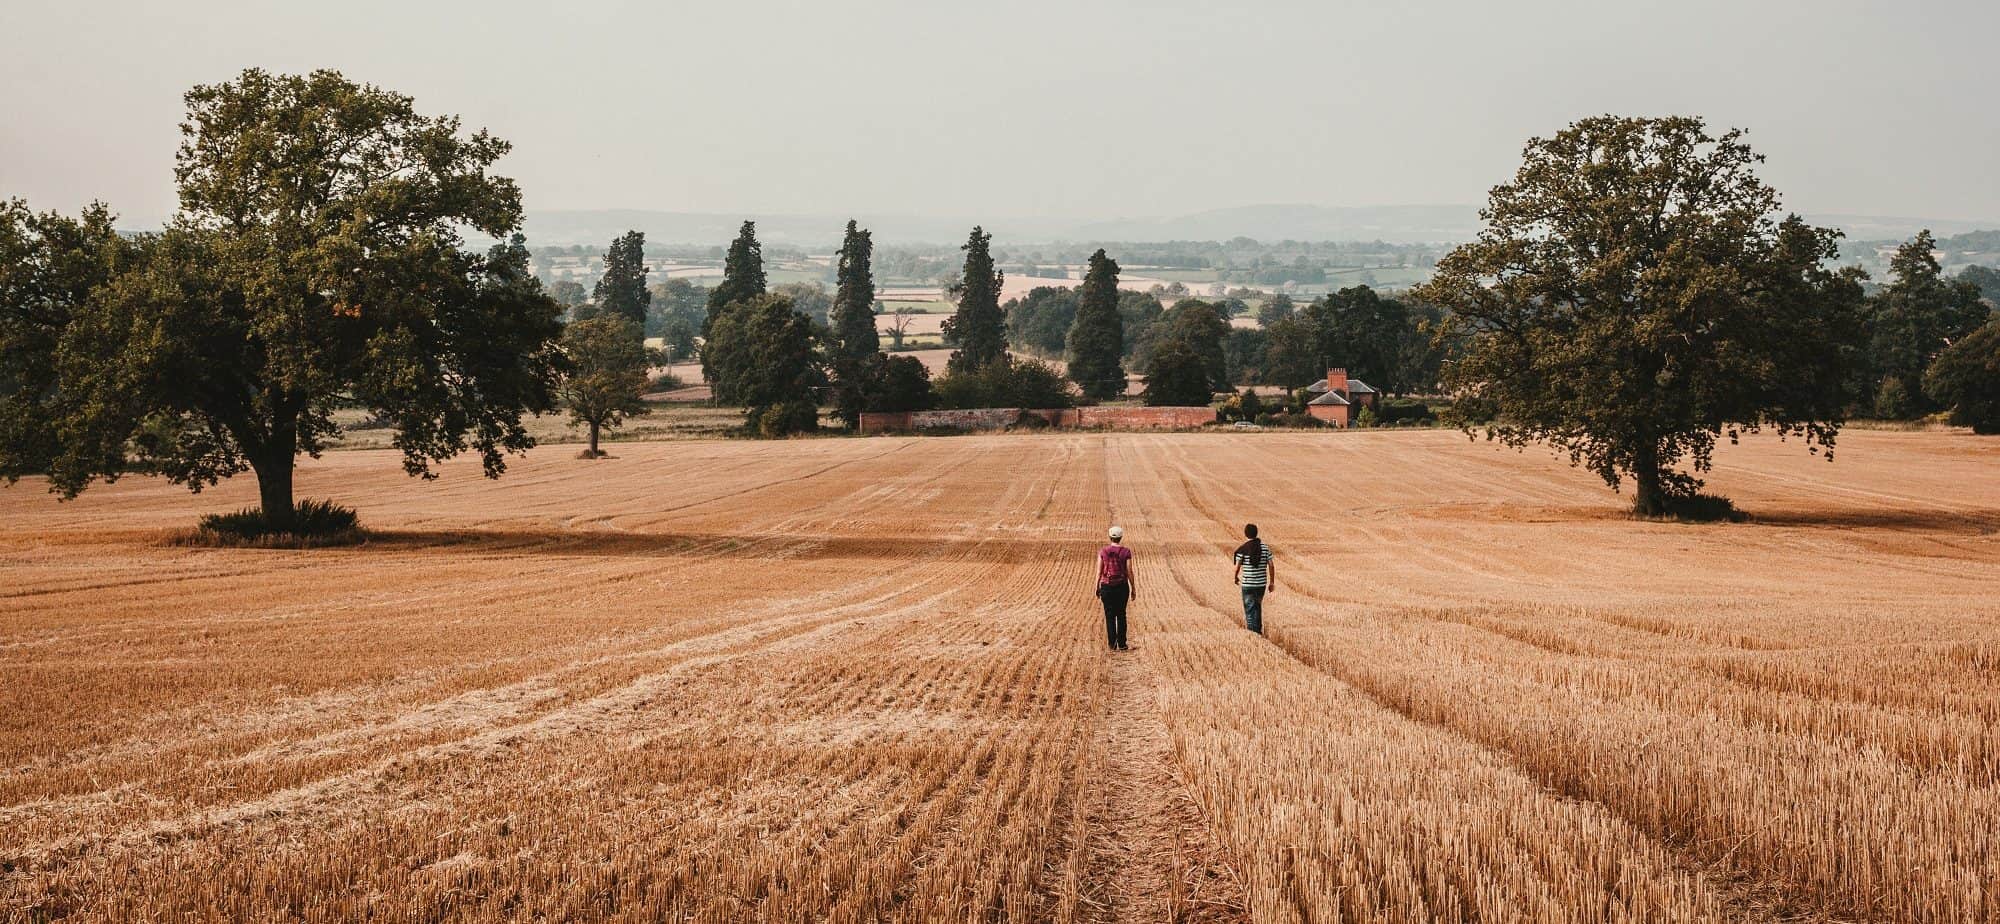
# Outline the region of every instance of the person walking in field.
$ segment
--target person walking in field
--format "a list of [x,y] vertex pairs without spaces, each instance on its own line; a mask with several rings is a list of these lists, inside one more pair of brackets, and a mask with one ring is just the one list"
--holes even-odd
[[1275,590],[1273,560],[1271,549],[1259,537],[1258,527],[1254,524],[1246,524],[1244,531],[1247,540],[1236,549],[1234,555],[1235,579],[1241,590],[1246,628],[1261,635],[1262,631],[1262,602],[1267,593]]
[[1131,550],[1122,545],[1123,528],[1115,525],[1109,528],[1109,543],[1098,551],[1097,581],[1096,594],[1103,605],[1108,644],[1112,651],[1131,651],[1127,641],[1126,610],[1135,588]]

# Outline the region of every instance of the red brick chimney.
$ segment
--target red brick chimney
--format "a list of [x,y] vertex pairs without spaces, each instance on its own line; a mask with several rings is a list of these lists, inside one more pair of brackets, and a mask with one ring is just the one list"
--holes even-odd
[[1348,387],[1347,374],[1345,368],[1328,368],[1326,379],[1329,391],[1340,394],[1343,398],[1347,395]]

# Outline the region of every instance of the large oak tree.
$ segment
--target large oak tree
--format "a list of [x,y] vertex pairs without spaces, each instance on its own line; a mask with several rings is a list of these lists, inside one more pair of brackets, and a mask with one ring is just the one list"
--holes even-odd
[[519,193],[512,181],[488,172],[509,146],[482,131],[465,134],[456,118],[419,115],[410,98],[322,71],[306,76],[273,75],[253,68],[233,82],[191,89],[176,170],[182,208],[165,232],[145,240],[138,265],[94,289],[63,321],[43,371],[60,398],[43,406],[54,441],[46,466],[53,489],[72,497],[93,481],[136,471],[158,472],[195,490],[250,469],[258,478],[264,516],[278,530],[292,523],[294,458],[320,452],[335,434],[334,411],[343,401],[359,404],[393,425],[407,471],[429,478],[432,464],[471,448],[492,477],[504,471],[504,454],[533,445],[520,417],[552,408],[560,309],[529,272],[528,254],[518,235],[482,255],[461,249],[466,228],[506,241],[520,223]]
[[1551,138],[1531,140],[1515,179],[1492,190],[1479,239],[1452,251],[1417,296],[1452,312],[1452,329],[1467,340],[1465,354],[1447,366],[1446,383],[1474,413],[1495,415],[1486,433],[1512,446],[1544,440],[1617,487],[1625,476],[1635,483],[1634,509],[1645,516],[1666,513],[1702,483],[1679,465],[1706,471],[1717,438],[1765,428],[1801,437],[1811,451],[1830,453],[1843,416],[1844,388],[1863,334],[1858,270],[1829,271],[1839,234],[1778,213],[1779,195],[1754,174],[1759,158],[1736,131],[1712,137],[1698,118],[1602,118],[1584,119]]
[[626,417],[646,415],[650,409],[641,396],[648,385],[648,372],[653,355],[644,345],[641,328],[621,313],[607,313],[567,324],[560,344],[568,364],[559,392],[573,422],[588,427],[587,457],[595,458],[602,455],[599,446],[602,429],[621,426]]

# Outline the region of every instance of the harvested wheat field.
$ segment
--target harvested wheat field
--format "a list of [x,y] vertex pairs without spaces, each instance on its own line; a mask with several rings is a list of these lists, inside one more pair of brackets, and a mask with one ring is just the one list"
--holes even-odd
[[[389,452],[337,452],[303,467],[300,494],[352,503],[381,535],[364,547],[310,551],[186,548],[166,540],[200,513],[249,503],[248,479],[196,498],[159,481],[127,480],[62,506],[28,483],[0,495],[0,916],[10,919],[1208,921],[1983,921],[2000,917],[2000,444],[1944,432],[1844,434],[1834,465],[1768,438],[1721,450],[1711,482],[1756,518],[1721,526],[1633,522],[1597,480],[1541,453],[1500,451],[1445,431],[1328,434],[1084,434],[913,439],[625,443],[594,464],[550,446],[491,483],[457,462],[434,484],[410,481]],[[1114,521],[1137,552],[1132,654],[1108,654],[1091,589],[1094,546]],[[1279,557],[1264,639],[1243,631],[1228,556],[1243,521],[1258,521]]]

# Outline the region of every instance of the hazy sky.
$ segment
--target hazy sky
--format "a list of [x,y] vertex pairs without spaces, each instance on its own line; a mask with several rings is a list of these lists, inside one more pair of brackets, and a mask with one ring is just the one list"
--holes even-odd
[[2000,84],[1991,58],[2000,2],[1486,2],[1177,2],[590,2],[39,2],[0,1],[0,194],[67,211],[100,197],[133,219],[157,219],[174,208],[171,171],[183,91],[254,66],[296,72],[325,66],[414,96],[421,111],[456,114],[515,143],[500,172],[520,180],[529,210],[626,207],[680,211],[1107,218],[1166,215],[1262,202],[1343,205],[1474,203],[1515,168],[1523,141],[1585,115],[1690,113],[1749,130],[1788,206],[1804,211],[2000,220]]

